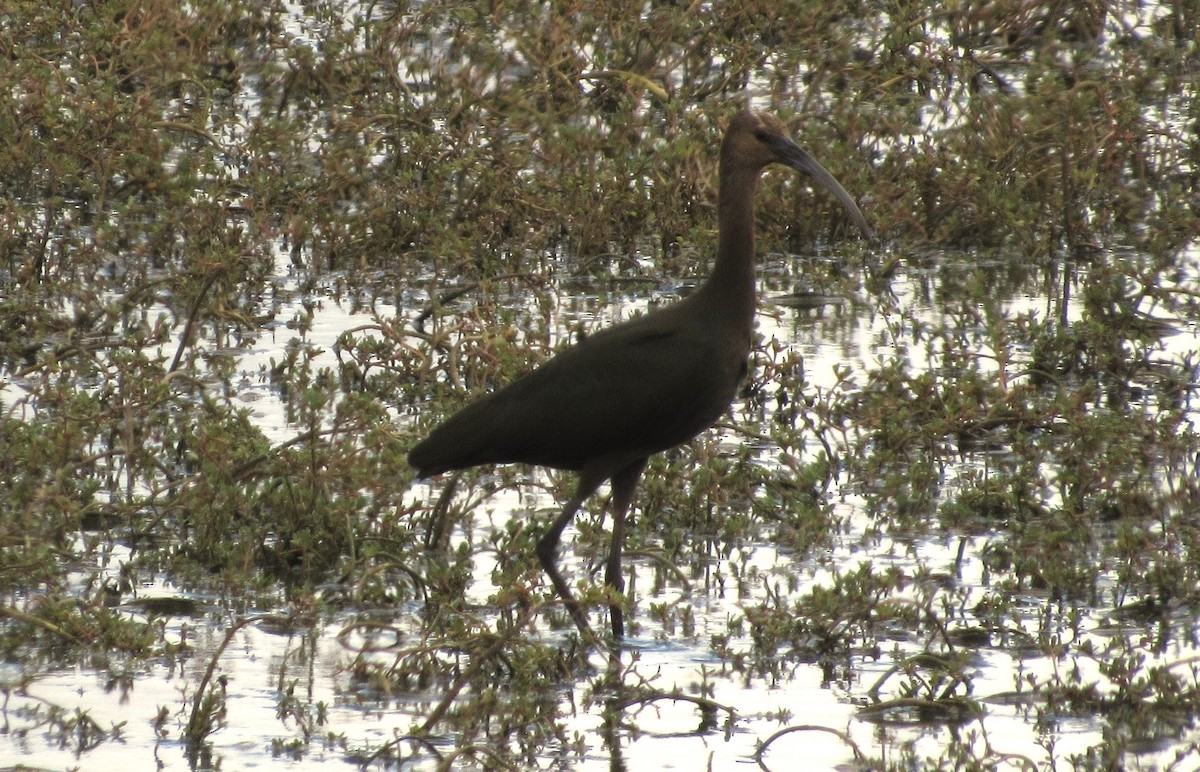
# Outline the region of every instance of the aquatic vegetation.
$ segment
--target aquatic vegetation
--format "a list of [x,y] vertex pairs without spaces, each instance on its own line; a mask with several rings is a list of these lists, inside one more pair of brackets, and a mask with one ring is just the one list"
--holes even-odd
[[[8,3],[0,13],[0,643],[5,750],[43,766],[85,765],[138,753],[192,766],[234,764],[238,753],[395,766],[646,765],[645,754],[730,755],[778,767],[799,741],[817,758],[878,768],[1113,767],[1137,761],[1195,766],[1200,454],[1197,432],[1200,111],[1195,74],[1200,18],[1192,4],[835,4],[814,2],[707,4],[418,3],[284,4],[245,0],[180,6],[118,2]],[[653,459],[628,531],[630,648],[612,663],[582,644],[538,573],[532,545],[572,480],[516,468],[466,472],[439,488],[414,487],[403,457],[419,435],[473,394],[510,380],[572,338],[684,294],[715,254],[715,147],[723,127],[747,96],[776,113],[851,192],[886,243],[863,247],[836,203],[798,191],[787,175],[767,176],[760,191],[761,333],[733,416],[688,445]],[[596,574],[609,538],[592,505],[563,549],[582,604],[599,610],[609,601]],[[155,695],[151,714],[99,705],[135,691]],[[246,746],[237,726],[261,727]]]

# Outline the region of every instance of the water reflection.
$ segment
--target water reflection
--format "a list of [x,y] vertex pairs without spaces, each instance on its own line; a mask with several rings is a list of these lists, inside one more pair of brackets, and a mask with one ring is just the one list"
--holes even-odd
[[[1133,712],[1117,720],[1097,709],[1121,668],[1186,673],[1194,661],[1195,611],[1171,597],[1129,601],[1137,592],[1125,565],[1103,545],[1137,536],[1134,492],[1113,491],[1110,526],[1096,526],[1093,557],[1112,566],[1074,589],[1021,554],[1026,545],[1055,537],[1049,512],[1078,491],[1050,475],[1038,499],[1014,500],[1012,478],[1027,474],[1019,444],[1072,431],[1052,423],[1010,431],[1020,413],[992,414],[997,424],[885,458],[876,449],[911,436],[903,426],[844,423],[838,411],[905,389],[947,378],[973,388],[962,373],[977,370],[1015,393],[1045,370],[1044,389],[1070,389],[1094,411],[1189,411],[1197,380],[1189,358],[1199,342],[1195,322],[1174,315],[1155,327],[1127,285],[1109,296],[1079,297],[1090,266],[1067,260],[1030,268],[995,257],[931,252],[894,272],[882,294],[865,288],[872,275],[827,257],[765,261],[756,370],[733,419],[686,450],[706,466],[726,464],[728,485],[672,478],[681,458],[668,454],[638,504],[640,545],[631,547],[632,641],[616,657],[580,649],[560,627],[562,610],[534,600],[494,638],[496,578],[520,552],[497,537],[553,508],[569,481],[537,471],[520,493],[508,483],[528,473],[513,469],[471,479],[449,502],[459,508],[436,540],[474,554],[465,598],[483,649],[457,650],[433,618],[432,566],[394,565],[352,587],[326,587],[331,618],[273,614],[248,623],[256,601],[174,605],[182,595],[173,586],[141,587],[125,612],[159,620],[177,655],[118,685],[99,672],[7,674],[3,755],[43,765],[119,766],[131,752],[150,747],[164,770],[284,757],[294,769],[346,758],[434,767],[450,758],[487,767],[498,728],[481,709],[472,667],[498,667],[492,700],[530,702],[523,710],[545,722],[503,729],[518,757],[575,768],[722,767],[760,757],[767,768],[790,768],[799,755],[811,769],[961,744],[964,756],[1037,765],[1088,754],[1106,731],[1139,732],[1138,764],[1189,754],[1191,725]],[[376,300],[382,319],[334,302],[293,306],[310,317],[303,331],[275,329],[240,357],[230,395],[254,395],[246,405],[275,444],[296,439],[278,395],[259,382],[258,369],[299,338],[326,363],[350,362],[342,335],[381,336],[389,314],[425,307],[418,294],[401,310]],[[522,287],[493,301],[511,306],[530,337],[558,341],[574,326],[594,327],[639,311],[677,291],[669,285],[609,283],[603,275],[531,297]],[[1037,324],[1087,324],[1097,314],[1136,331],[1147,352],[1134,372],[1105,370],[1105,362],[1064,349],[1053,360],[1037,352]],[[563,560],[572,575],[593,577],[602,553],[598,521],[584,517]],[[558,674],[559,687],[540,695],[506,694],[504,682],[530,666]],[[52,732],[48,711],[86,710],[90,729],[70,738]],[[208,694],[222,698],[192,755],[184,740]],[[1177,485],[1190,468],[1162,458],[1164,484]],[[417,487],[412,518],[436,502],[440,491]],[[438,718],[449,714],[465,734],[444,736]],[[734,481],[749,465],[758,470],[744,489]],[[892,366],[909,380],[888,382],[879,375]],[[770,303],[778,295],[822,301]],[[1001,350],[1002,337],[1028,339]]]

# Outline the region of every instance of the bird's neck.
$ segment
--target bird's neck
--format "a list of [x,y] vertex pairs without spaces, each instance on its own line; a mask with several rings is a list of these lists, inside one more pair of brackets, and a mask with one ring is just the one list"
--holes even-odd
[[704,288],[723,310],[751,325],[755,308],[755,242],[754,199],[759,177],[758,170],[722,169],[718,203],[719,240],[715,267]]

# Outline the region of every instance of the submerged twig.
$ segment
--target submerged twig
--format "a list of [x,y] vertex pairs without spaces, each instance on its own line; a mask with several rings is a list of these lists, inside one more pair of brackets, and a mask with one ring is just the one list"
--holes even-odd
[[184,352],[190,344],[193,334],[196,322],[206,296],[223,271],[218,269],[213,271],[208,277],[194,299],[180,339],[179,347],[171,364],[167,371],[168,375],[175,372],[179,367]]
[[817,725],[796,725],[779,730],[773,734],[760,744],[753,755],[754,760],[764,770],[770,770],[762,756],[774,741],[782,737],[795,732],[813,731],[829,733],[841,739],[852,751],[857,761],[864,761],[866,757],[848,733],[829,727]]

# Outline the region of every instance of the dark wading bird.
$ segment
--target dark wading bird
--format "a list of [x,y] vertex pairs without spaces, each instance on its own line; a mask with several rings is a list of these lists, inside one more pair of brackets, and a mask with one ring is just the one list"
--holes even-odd
[[715,266],[706,283],[682,301],[593,334],[508,385],[473,402],[443,422],[409,452],[408,461],[421,477],[484,464],[523,463],[579,472],[575,492],[537,544],[537,557],[583,635],[590,633],[586,618],[555,562],[560,536],[583,502],[606,480],[611,482],[612,540],[606,566],[606,582],[613,592],[611,620],[614,637],[623,637],[621,554],[625,516],[649,456],[688,441],[713,423],[726,411],[747,371],[756,304],[754,195],[764,167],[778,162],[805,174],[836,197],[868,240],[872,233],[855,202],[831,174],[789,138],[781,122],[769,114],[746,111],[733,118],[722,142],[719,172],[719,242]]

